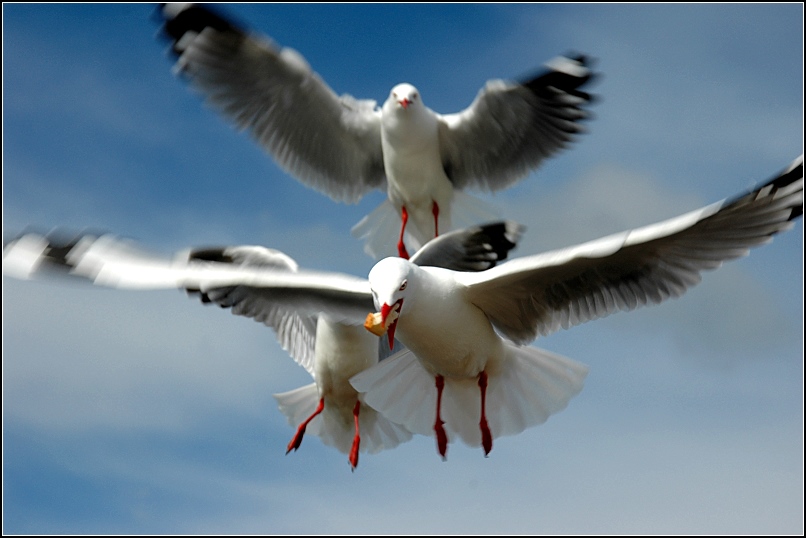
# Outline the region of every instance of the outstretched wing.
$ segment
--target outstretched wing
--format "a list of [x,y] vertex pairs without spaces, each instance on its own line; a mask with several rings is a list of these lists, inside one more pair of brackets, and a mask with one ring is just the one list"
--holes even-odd
[[581,122],[590,116],[583,107],[591,102],[591,96],[580,89],[593,78],[588,59],[583,55],[575,58],[557,57],[546,64],[547,71],[525,82],[513,83],[497,80],[489,81],[469,107],[460,113],[440,116],[439,135],[442,162],[448,176],[458,189],[475,188],[492,191],[500,190],[510,186],[536,168],[546,159],[565,147],[584,129]]
[[311,68],[299,53],[291,49],[277,47],[269,38],[246,32],[207,7],[191,4],[164,4],[160,12],[164,19],[163,32],[172,42],[172,51],[177,57],[175,71],[186,76],[211,105],[241,129],[246,129],[281,166],[300,181],[337,201],[355,202],[373,188],[385,188],[385,182],[380,131],[380,114],[373,100],[357,100],[348,95],[338,97]]
[[576,246],[513,260],[483,273],[457,275],[469,287],[469,300],[485,311],[492,323],[505,335],[518,343],[528,343],[535,338],[619,311],[630,310],[678,296],[700,281],[702,271],[717,268],[725,261],[746,255],[750,248],[769,242],[772,236],[793,226],[792,221],[803,213],[803,159],[802,155],[778,176],[750,192],[656,224],[628,231]]
[[148,252],[133,242],[111,235],[81,235],[71,240],[28,233],[8,243],[3,249],[3,273],[16,278],[26,279],[60,275],[80,279],[102,286],[129,289],[184,289],[193,294],[199,294],[203,302],[216,304],[231,309],[234,314],[253,318],[274,329],[280,343],[293,358],[313,374],[313,356],[317,315],[327,311],[333,318],[360,325],[373,307],[371,292],[366,280],[336,273],[301,273],[292,259],[278,251],[256,246],[243,246],[208,249],[185,250],[170,258]]

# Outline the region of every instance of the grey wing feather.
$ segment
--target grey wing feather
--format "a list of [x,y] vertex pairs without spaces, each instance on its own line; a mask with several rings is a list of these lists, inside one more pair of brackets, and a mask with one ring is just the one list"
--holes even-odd
[[246,32],[206,7],[186,4],[179,6],[168,4],[161,9],[165,22],[162,31],[173,41],[172,50],[177,56],[175,71],[186,76],[210,104],[241,129],[246,129],[281,166],[301,182],[339,201],[354,202],[374,188],[386,189],[380,131],[380,114],[373,100],[358,100],[348,95],[338,97],[310,67],[300,54],[289,48],[280,49],[267,38]]
[[525,228],[514,221],[503,221],[479,226],[475,226],[449,232],[432,239],[422,247],[409,260],[417,265],[439,267],[459,271],[481,271],[489,269],[507,258],[509,251],[515,247]]
[[[233,314],[251,318],[273,329],[281,346],[299,364],[315,377],[314,367],[317,315],[300,315],[296,311],[280,308],[278,303],[264,300],[256,289],[246,286],[229,286],[220,288],[214,288],[204,292],[192,289],[187,290],[189,294],[198,294],[203,303],[214,303],[224,308],[230,308]],[[224,263],[245,267],[273,269],[283,271],[297,271],[298,267],[295,261],[280,251],[257,246],[236,246],[231,247],[191,250],[187,257],[189,263]]]
[[647,304],[654,304],[680,295],[701,280],[701,271],[719,268],[724,261],[746,255],[750,248],[769,242],[775,234],[790,228],[803,211],[803,160],[802,155],[783,173],[751,192],[660,223],[617,234],[573,247],[513,260],[483,273],[461,274],[461,279],[469,288],[470,300],[485,311],[492,323],[505,335],[517,343],[528,343],[535,338],[619,311],[628,311]]
[[109,235],[80,234],[77,238],[49,237],[34,233],[27,233],[5,244],[3,252],[3,274],[22,279],[61,276],[82,280],[101,286],[129,289],[185,289],[191,294],[198,294],[204,303],[214,303],[231,310],[234,314],[253,318],[274,329],[281,345],[313,375],[314,344],[317,318],[320,312],[327,312],[335,319],[354,324],[361,324],[374,306],[368,284],[364,279],[331,273],[298,273],[295,261],[278,251],[254,246],[230,247],[184,251],[171,258],[147,252],[133,242]]
[[525,82],[513,83],[500,80],[489,81],[470,106],[462,112],[439,117],[439,136],[442,161],[447,174],[457,189],[474,188],[491,191],[503,189],[520,180],[545,160],[567,146],[584,128],[581,122],[589,118],[589,112],[583,107],[591,102],[592,96],[579,89],[593,78],[588,58],[579,56],[574,58],[558,57],[546,64],[547,71]]

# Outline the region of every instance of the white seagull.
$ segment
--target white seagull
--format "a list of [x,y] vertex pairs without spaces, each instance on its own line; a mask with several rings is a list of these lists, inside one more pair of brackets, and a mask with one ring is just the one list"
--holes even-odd
[[[413,434],[361,403],[363,399],[348,380],[390,354],[379,347],[379,339],[359,325],[345,325],[324,314],[300,314],[245,283],[248,279],[235,278],[232,285],[208,288],[203,292],[192,284],[194,273],[252,274],[264,271],[298,272],[298,264],[280,251],[257,246],[236,246],[187,250],[167,258],[148,253],[132,242],[109,235],[98,236],[85,234],[67,241],[30,233],[10,242],[3,250],[3,273],[24,279],[53,275],[67,275],[107,286],[144,289],[149,288],[178,287],[199,295],[204,303],[214,303],[231,310],[233,314],[252,318],[274,329],[279,342],[292,358],[310,373],[315,382],[289,392],[273,395],[292,426],[299,426],[285,453],[298,449],[307,429],[325,443],[346,454],[352,470],[358,465],[359,451],[373,453],[392,448],[410,439]],[[488,269],[504,259],[520,238],[523,228],[513,222],[502,222],[451,232],[431,241],[414,255],[412,263],[435,265],[462,271],[478,271]]]
[[408,234],[418,246],[452,227],[452,215],[459,221],[483,213],[480,201],[460,191],[470,188],[497,191],[511,186],[572,141],[589,115],[583,107],[591,101],[591,95],[579,89],[593,78],[586,57],[557,57],[546,64],[547,71],[520,83],[490,80],[468,108],[458,113],[443,115],[426,108],[419,90],[409,83],[396,84],[380,109],[374,100],[358,100],[349,95],[338,96],[293,48],[279,48],[267,37],[248,32],[208,8],[192,4],[165,4],[161,10],[164,33],[173,41],[172,50],[177,57],[175,72],[185,74],[211,105],[241,129],[245,129],[296,179],[337,201],[353,203],[375,188],[387,191],[388,199],[353,228],[353,234],[366,239],[365,249],[371,256],[380,257],[397,241],[397,255],[408,258],[403,235]]

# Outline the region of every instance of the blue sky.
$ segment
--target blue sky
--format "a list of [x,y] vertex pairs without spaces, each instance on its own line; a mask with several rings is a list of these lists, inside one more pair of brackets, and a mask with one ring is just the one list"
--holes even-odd
[[[587,533],[803,533],[803,228],[800,220],[791,232],[710,274],[679,300],[593,322],[539,340],[535,344],[591,366],[586,386],[563,413],[517,436],[498,439],[488,459],[478,450],[454,444],[441,462],[431,438],[419,437],[391,451],[364,456],[353,474],[344,456],[309,436],[296,454],[283,454],[293,432],[270,396],[311,382],[264,326],[188,299],[180,292],[129,292],[3,279],[3,532],[8,533],[320,533]],[[597,101],[589,134],[513,188],[485,198],[528,229],[514,256],[569,245],[670,217],[741,192],[772,176],[803,152],[803,4],[679,5],[390,5],[227,5],[230,15],[300,52],[336,92],[382,101],[398,81],[417,85],[427,106],[444,114],[464,109],[487,79],[528,75],[554,55],[577,50],[598,58]],[[130,237],[165,255],[190,245],[259,244],[283,250],[305,267],[365,275],[373,264],[348,229],[384,199],[378,191],[355,205],[338,204],[286,176],[244,133],[237,133],[175,77],[148,4],[3,4],[3,237],[30,227],[98,228]]]

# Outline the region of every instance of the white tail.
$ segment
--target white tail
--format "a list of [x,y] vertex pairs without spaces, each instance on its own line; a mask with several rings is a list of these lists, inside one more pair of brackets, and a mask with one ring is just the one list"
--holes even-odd
[[[487,420],[494,438],[519,433],[525,429],[545,422],[549,416],[564,409],[572,398],[581,391],[589,368],[570,359],[536,348],[519,346],[506,342],[507,357],[499,371],[489,372],[486,405]],[[363,393],[364,401],[391,420],[418,434],[433,436],[436,407],[435,377],[426,371],[412,352],[406,350],[351,378],[350,382],[358,391]],[[450,442],[459,439],[471,447],[481,446],[480,420],[480,392],[476,378],[461,380],[446,378],[441,413]]]
[[[307,427],[305,435],[316,435],[327,445],[335,448],[345,454],[349,454],[352,445],[354,433],[353,405],[338,405],[327,401],[321,414],[312,420]],[[393,423],[386,419],[369,406],[362,404],[359,415],[359,423],[361,440],[360,452],[376,453],[396,446],[412,438],[412,434],[399,425]],[[274,395],[280,410],[285,416],[292,427],[296,428],[316,410],[320,397],[316,384],[312,383],[291,391]]]

